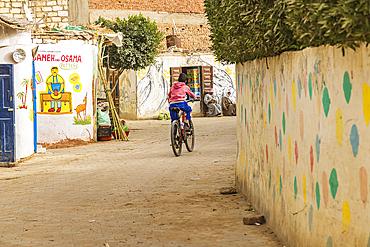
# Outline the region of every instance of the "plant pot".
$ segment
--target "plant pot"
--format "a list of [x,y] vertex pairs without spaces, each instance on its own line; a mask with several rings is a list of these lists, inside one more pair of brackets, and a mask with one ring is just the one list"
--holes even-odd
[[98,137],[98,141],[108,141],[112,139],[112,135],[110,136],[106,136]]

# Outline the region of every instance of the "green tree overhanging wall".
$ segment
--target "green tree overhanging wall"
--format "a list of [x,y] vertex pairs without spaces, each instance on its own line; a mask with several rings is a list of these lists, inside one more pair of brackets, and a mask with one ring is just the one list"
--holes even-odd
[[211,29],[211,40],[213,44],[211,48],[220,62],[243,62],[265,57],[278,55],[285,51],[301,50],[307,47],[314,47],[322,45],[330,45],[355,49],[360,42],[370,43],[370,0],[266,0],[204,0],[205,9]]
[[146,19],[142,14],[130,16],[126,19],[120,19],[118,16],[114,22],[101,17],[95,22],[103,27],[110,29],[116,32],[121,32],[123,37],[123,47],[110,46],[106,47],[105,53],[109,55],[109,59],[105,59],[104,62],[109,64],[110,68],[114,68],[122,71],[126,69],[139,70],[144,68],[153,63],[155,58],[158,54],[158,47],[160,43],[164,38],[164,33],[159,31],[158,30],[157,25],[155,21],[151,22],[148,16]]

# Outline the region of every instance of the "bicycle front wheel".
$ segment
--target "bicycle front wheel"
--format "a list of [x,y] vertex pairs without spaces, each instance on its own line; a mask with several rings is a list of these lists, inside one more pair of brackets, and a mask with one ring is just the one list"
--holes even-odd
[[176,121],[173,121],[171,125],[171,144],[173,152],[175,155],[176,156],[180,156],[182,148],[182,143],[181,132],[180,123],[177,119]]
[[185,138],[185,143],[186,147],[189,152],[192,152],[194,148],[195,139],[194,126],[192,120],[191,121],[190,119],[189,124],[190,131],[186,131]]

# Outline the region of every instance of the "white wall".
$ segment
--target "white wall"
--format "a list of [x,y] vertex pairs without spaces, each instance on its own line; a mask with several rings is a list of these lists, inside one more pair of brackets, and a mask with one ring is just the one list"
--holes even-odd
[[[37,104],[38,126],[38,143],[52,143],[60,141],[64,139],[82,139],[84,140],[93,139],[93,99],[92,95],[93,69],[94,56],[93,58],[94,47],[77,41],[70,41],[57,44],[39,45],[38,54],[35,61],[36,73],[40,73],[42,80],[37,82],[37,90],[38,100]],[[51,112],[47,111],[51,108],[51,102],[43,103],[44,108],[42,112],[40,101],[41,99],[41,94],[48,94],[46,80],[51,74],[51,67],[58,67],[58,74],[65,80],[65,96],[70,92],[72,99],[72,110],[70,110],[70,102],[61,102],[61,112]],[[84,100],[86,96],[86,117],[84,112],[80,112],[80,118],[77,113],[85,104]],[[58,106],[55,102],[55,109],[57,110]],[[72,80],[78,77],[77,81]]]
[[[14,82],[14,95],[15,117],[15,159],[18,160],[26,157],[30,155],[34,152],[33,131],[33,120],[32,115],[33,113],[32,96],[31,80],[32,72],[31,37],[30,32],[24,31],[18,31],[0,26],[0,64],[13,64]],[[14,51],[19,48],[26,51],[26,58],[22,63],[17,63],[14,61],[12,56]],[[19,106],[23,106],[21,99],[17,97],[17,94],[23,92],[27,98],[24,101],[26,108]],[[25,86],[21,86],[24,79],[29,80],[27,88],[27,95]]]

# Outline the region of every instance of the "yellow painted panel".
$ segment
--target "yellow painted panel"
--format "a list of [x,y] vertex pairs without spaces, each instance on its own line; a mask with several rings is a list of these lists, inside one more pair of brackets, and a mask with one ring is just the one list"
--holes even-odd
[[306,200],[307,196],[306,191],[306,177],[304,173],[303,176],[303,190],[304,202],[306,205]]
[[336,114],[336,136],[339,147],[341,147],[341,145],[343,138],[343,117],[341,109],[337,109]]
[[292,85],[292,89],[293,101],[293,106],[295,112],[296,101],[295,90],[295,84],[293,81]]
[[348,232],[350,228],[351,220],[351,214],[349,205],[347,201],[344,201],[343,204],[343,214],[342,229],[342,233],[344,232]]
[[368,125],[369,127],[370,115],[370,88],[368,84],[366,83],[364,83],[363,88],[363,111],[367,127]]

